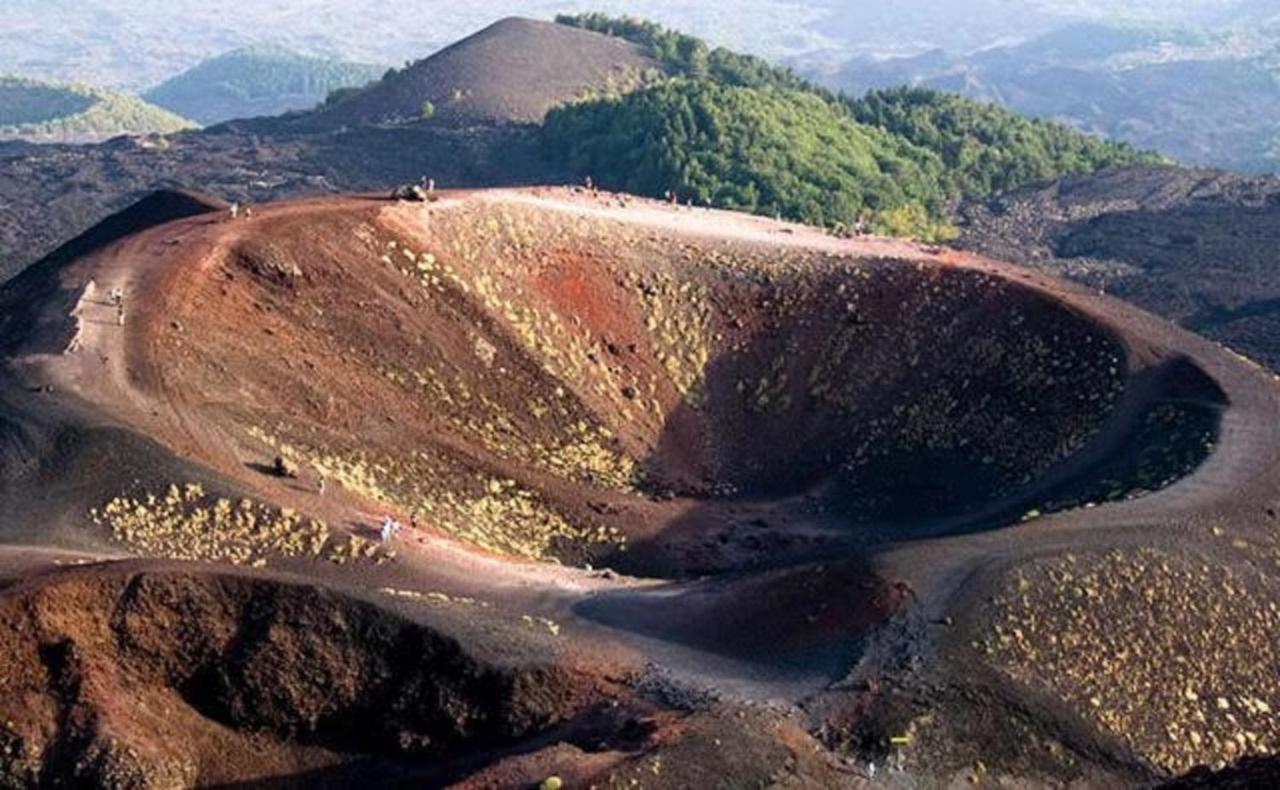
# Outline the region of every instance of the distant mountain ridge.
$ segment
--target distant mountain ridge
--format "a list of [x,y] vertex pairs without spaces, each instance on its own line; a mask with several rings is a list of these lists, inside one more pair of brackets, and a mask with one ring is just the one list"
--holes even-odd
[[1280,155],[1275,118],[1280,117],[1280,29],[1270,40],[1265,33],[1232,29],[1213,33],[1164,27],[1081,24],[1065,27],[1028,42],[961,55],[935,50],[908,58],[856,59],[832,75],[810,74],[827,86],[857,95],[869,90],[905,85],[933,88],[1000,104],[1031,116],[1059,121],[1085,131],[1160,151],[1185,164],[1267,172],[1280,169]]
[[205,125],[210,125],[238,118],[277,115],[292,111],[310,109],[321,103],[334,91],[363,86],[380,78],[387,70],[385,66],[349,62],[303,55],[283,47],[267,45],[238,49],[205,61],[144,93],[143,98],[152,103]]
[[[196,133],[155,140],[130,140],[73,151],[13,145],[0,148],[0,202],[10,206],[0,217],[0,276],[14,272],[111,211],[159,186],[195,188],[229,200],[266,200],[345,191],[378,191],[429,175],[444,187],[577,182],[590,175],[605,188],[631,188],[659,197],[669,189],[688,199],[848,229],[866,225],[889,234],[942,240],[952,234],[950,208],[958,199],[976,198],[1064,175],[1152,161],[1146,154],[989,105],[927,92],[890,93],[859,103],[821,90],[781,67],[657,25],[595,17],[589,23],[635,40],[548,22],[509,18],[363,89],[342,91],[316,110],[282,116],[234,120]],[[636,134],[622,156],[614,142],[619,129]],[[72,179],[87,186],[70,192],[62,187]],[[558,122],[543,119],[551,108]]]
[[89,85],[63,85],[16,77],[0,77],[0,139],[19,139],[50,142],[84,142],[100,140],[121,134],[170,133],[195,127],[191,121],[132,96]]
[[959,198],[979,198],[1071,173],[1089,173],[1110,167],[1161,161],[1159,157],[1048,122],[1030,120],[1000,107],[928,91],[885,91],[856,101],[831,93],[768,61],[708,45],[698,38],[642,20],[587,14],[558,21],[620,37],[639,45],[677,78],[624,95],[568,104],[550,112],[543,134],[549,149],[583,174],[610,188],[654,196],[672,192],[702,202],[838,228],[869,226],[885,234],[945,241],[953,232],[946,224],[947,206]]

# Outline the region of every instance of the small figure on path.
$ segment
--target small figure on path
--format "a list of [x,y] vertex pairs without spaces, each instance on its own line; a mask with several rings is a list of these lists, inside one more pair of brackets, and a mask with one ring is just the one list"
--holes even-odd
[[387,515],[384,519],[380,532],[381,536],[381,540],[384,545],[390,543],[392,539],[398,535],[402,528],[401,524]]

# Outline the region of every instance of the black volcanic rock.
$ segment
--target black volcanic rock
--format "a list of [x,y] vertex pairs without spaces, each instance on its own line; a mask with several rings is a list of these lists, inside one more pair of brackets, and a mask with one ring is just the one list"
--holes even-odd
[[1280,269],[1275,266],[1276,249],[1280,249],[1280,178],[1171,167],[1123,169],[1094,176],[1074,177],[1007,195],[992,202],[967,204],[959,210],[960,246],[1062,275],[1107,291],[1231,347],[1274,368],[1280,369]]

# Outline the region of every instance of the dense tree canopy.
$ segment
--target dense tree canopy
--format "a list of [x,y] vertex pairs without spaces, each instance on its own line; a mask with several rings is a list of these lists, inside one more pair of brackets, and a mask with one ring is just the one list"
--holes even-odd
[[1158,155],[1140,152],[1125,144],[1095,138],[1059,124],[1029,118],[993,105],[980,103],[958,96],[925,89],[900,88],[869,93],[866,97],[847,103],[856,119],[863,124],[873,125],[938,154],[946,165],[949,185],[968,197],[983,197],[1068,174],[1088,173],[1111,167],[1162,161]]
[[144,95],[148,101],[203,123],[216,123],[233,118],[261,114],[275,114],[316,105],[334,91],[359,87],[378,79],[384,71],[382,67],[304,56],[281,48],[268,46],[236,50],[206,61],[158,86]]
[[193,126],[189,121],[134,97],[113,91],[86,85],[58,85],[15,77],[0,77],[0,136],[53,137],[105,136],[128,133],[174,132]]
[[557,109],[548,116],[544,130],[549,146],[575,168],[608,187],[640,194],[661,195],[670,190],[682,197],[748,211],[781,214],[815,224],[852,226],[859,218],[874,219],[891,210],[916,207],[918,211],[894,216],[913,216],[921,220],[913,231],[930,236],[927,218],[940,216],[947,196],[941,189],[943,166],[936,156],[884,131],[858,124],[840,107],[803,91],[780,88],[742,88],[704,80],[677,79],[616,99],[579,104]]
[[805,81],[789,69],[775,66],[758,57],[740,54],[721,47],[713,49],[700,39],[645,20],[630,18],[617,18],[599,13],[557,16],[558,23],[619,37],[639,45],[673,75],[701,79],[711,79],[725,84],[746,87],[782,87],[826,93]]
[[1093,172],[1108,167],[1159,161],[1157,157],[1050,122],[1032,120],[1006,110],[948,94],[904,88],[873,93],[857,100],[833,95],[761,59],[709,47],[700,40],[645,21],[586,14],[557,21],[634,41],[662,63],[671,78],[622,97],[584,102],[553,111],[543,132],[549,149],[582,174],[589,174],[608,187],[654,196],[673,190],[682,195],[748,211],[774,213],[818,225],[848,225],[864,217],[882,230],[933,238],[944,236],[948,206],[959,197],[979,198],[1068,174]]

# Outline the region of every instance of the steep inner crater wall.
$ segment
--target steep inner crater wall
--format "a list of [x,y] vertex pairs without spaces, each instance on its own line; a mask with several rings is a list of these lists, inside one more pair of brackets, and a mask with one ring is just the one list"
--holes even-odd
[[158,324],[153,350],[160,390],[201,394],[183,399],[210,419],[234,426],[247,455],[285,454],[311,478],[321,477],[479,547],[526,559],[611,563],[637,572],[678,576],[790,559],[858,535],[907,536],[920,525],[976,519],[1007,500],[1033,501],[1038,481],[1085,453],[1125,399],[1129,376],[1125,350],[1108,329],[1048,296],[991,273],[931,261],[858,259],[792,247],[695,239],[656,229],[518,204],[476,202],[450,207],[307,213],[260,220],[197,279],[178,273],[167,297],[183,331]]

